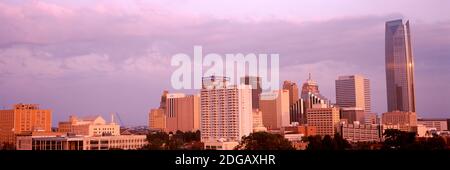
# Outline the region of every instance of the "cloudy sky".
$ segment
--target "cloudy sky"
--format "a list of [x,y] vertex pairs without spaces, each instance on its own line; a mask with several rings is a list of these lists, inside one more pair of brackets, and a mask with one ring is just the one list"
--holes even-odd
[[193,54],[193,45],[202,45],[204,53],[212,52],[221,54],[232,53],[279,53],[281,80],[287,79],[302,84],[310,71],[318,82],[322,94],[335,101],[334,81],[339,75],[362,74],[371,79],[373,112],[381,113],[386,111],[386,102],[384,60],[384,23],[389,20],[398,19],[410,20],[416,69],[415,73],[418,115],[422,117],[450,117],[450,0],[395,0],[364,1],[358,0],[273,1],[263,0],[234,1],[154,0],[148,1],[132,0],[126,1],[110,0],[98,1],[76,0],[70,1],[49,0],[45,1],[3,0],[0,4],[0,108],[10,108],[13,103],[38,103],[43,108],[51,108],[53,112],[53,125],[71,115],[108,115],[112,112],[118,112],[124,125],[147,125],[148,109],[158,106],[160,93],[165,89],[171,90],[170,77],[175,68],[170,66],[170,57],[177,53]]

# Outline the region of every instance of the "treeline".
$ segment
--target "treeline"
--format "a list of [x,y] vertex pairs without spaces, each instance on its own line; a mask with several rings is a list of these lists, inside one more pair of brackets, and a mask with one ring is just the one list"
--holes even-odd
[[192,132],[188,132],[176,131],[175,133],[169,132],[171,133],[161,132],[153,132],[148,134],[147,137],[148,144],[141,149],[148,150],[199,150],[203,149],[203,145],[200,141],[200,131],[196,130],[198,131]]

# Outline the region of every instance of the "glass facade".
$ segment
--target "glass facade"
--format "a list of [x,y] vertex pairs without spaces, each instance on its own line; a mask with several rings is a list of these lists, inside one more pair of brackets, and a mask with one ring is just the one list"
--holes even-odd
[[411,47],[409,20],[404,24],[402,20],[394,20],[386,23],[385,44],[386,79],[387,99],[388,111],[404,111],[415,112],[415,104],[414,81],[414,65]]

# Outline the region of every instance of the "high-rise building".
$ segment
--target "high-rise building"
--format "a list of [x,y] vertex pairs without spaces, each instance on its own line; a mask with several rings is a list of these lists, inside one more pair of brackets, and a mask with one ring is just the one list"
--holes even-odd
[[149,129],[153,130],[164,131],[166,127],[166,119],[165,110],[160,108],[156,108],[158,109],[151,109],[150,113],[149,114]]
[[290,120],[291,124],[295,122],[299,123],[297,124],[302,124],[306,123],[306,119],[305,121],[303,121],[305,116],[305,103],[303,99],[302,98],[298,98],[292,105],[291,104],[289,109],[290,115]]
[[166,126],[165,131],[168,132],[185,131],[194,131],[199,130],[200,126],[200,101],[199,96],[195,95],[188,95],[177,93],[167,94],[165,111],[166,121]]
[[337,132],[340,120],[339,115],[339,109],[334,107],[330,108],[308,108],[307,111],[307,118],[308,126],[315,126],[317,129],[317,134],[322,136],[327,135],[333,136],[336,132]]
[[307,112],[306,110],[310,108],[326,108],[331,107],[330,101],[325,97],[321,95],[316,81],[312,80],[311,75],[310,73],[309,76],[305,83],[302,86],[301,97],[303,101],[303,113],[300,113],[302,116],[299,122],[301,124],[306,124],[307,122]]
[[252,96],[252,108],[255,109],[259,109],[259,104],[260,96],[262,92],[261,81],[261,77],[250,76],[246,76],[241,78],[240,82],[245,85],[249,85],[251,86]]
[[288,126],[290,125],[289,102],[289,91],[287,90],[276,90],[271,93],[264,93],[261,95],[260,106],[262,112],[263,118],[263,123],[266,128],[271,129],[280,129],[281,127]]
[[201,140],[204,144],[206,149],[212,149],[223,150],[232,149],[239,144],[238,143],[244,135],[249,135],[253,129],[253,123],[251,89],[249,85],[243,85],[235,86],[237,85],[227,86],[229,78],[225,77],[212,76],[203,78],[200,100],[201,106]]
[[396,111],[392,112],[387,112],[382,114],[382,123],[385,129],[397,129],[405,131],[415,131],[417,127],[417,116],[415,112],[407,112]]
[[360,75],[351,75],[347,76],[339,76],[335,82],[336,94],[336,105],[342,108],[350,107],[354,108],[354,107],[363,109],[363,111],[367,112],[371,112],[370,86],[369,80]]
[[415,112],[415,105],[414,64],[412,50],[409,20],[404,24],[402,19],[386,22],[385,43],[385,52],[386,74],[387,103],[389,112],[394,111]]
[[289,106],[290,106],[296,102],[299,98],[298,86],[297,85],[295,82],[287,81],[287,80],[283,82],[283,90],[288,90],[289,94]]
[[120,135],[120,125],[116,124],[114,121],[113,115],[112,114],[112,119],[110,123],[108,123],[100,116],[93,116],[81,118],[79,118],[75,116],[70,116],[68,121],[58,123],[58,132],[71,133],[76,134],[74,135],[91,136],[116,136]]
[[35,104],[24,104],[20,103],[13,106],[13,109],[9,110],[0,110],[0,145],[7,143],[15,145],[16,139],[16,135],[21,133],[28,132],[38,131],[45,132],[51,132],[51,127],[52,115],[51,110],[43,110],[39,108],[39,105]]

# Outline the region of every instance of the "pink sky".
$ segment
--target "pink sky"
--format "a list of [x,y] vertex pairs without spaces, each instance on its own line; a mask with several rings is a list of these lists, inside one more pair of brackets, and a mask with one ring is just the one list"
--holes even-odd
[[404,0],[388,1],[282,1],[251,0],[247,1],[190,1],[186,0],[164,1],[22,1],[7,1],[0,2],[0,101],[0,107],[9,108],[14,102],[39,103],[44,108],[54,109],[54,123],[68,118],[70,114],[84,115],[101,114],[106,116],[111,112],[118,112],[126,125],[146,125],[148,109],[158,105],[159,96],[164,89],[170,89],[170,75],[174,68],[170,68],[170,56],[182,52],[191,54],[194,45],[203,45],[205,52],[228,53],[280,53],[281,80],[287,79],[302,84],[310,71],[318,82],[323,94],[334,101],[334,81],[338,76],[346,74],[365,74],[372,82],[373,111],[383,113],[386,109],[384,61],[384,22],[393,19],[402,18],[411,20],[414,55],[416,63],[416,89],[419,115],[425,117],[450,117],[450,93],[448,72],[450,63],[450,1],[408,1]]

